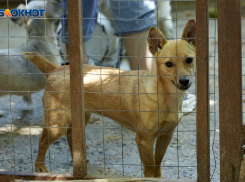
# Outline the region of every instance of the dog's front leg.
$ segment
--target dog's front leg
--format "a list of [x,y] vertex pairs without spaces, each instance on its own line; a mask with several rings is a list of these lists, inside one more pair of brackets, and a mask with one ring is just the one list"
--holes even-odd
[[164,156],[167,148],[171,140],[173,135],[173,131],[170,131],[166,133],[158,136],[157,138],[155,152],[155,164],[154,177],[162,177],[161,172],[161,163]]
[[139,131],[136,133],[136,137],[135,140],[137,144],[137,145],[141,160],[144,166],[144,173],[145,177],[154,177],[154,157],[153,152],[155,137],[154,137],[151,135],[153,134],[148,131]]

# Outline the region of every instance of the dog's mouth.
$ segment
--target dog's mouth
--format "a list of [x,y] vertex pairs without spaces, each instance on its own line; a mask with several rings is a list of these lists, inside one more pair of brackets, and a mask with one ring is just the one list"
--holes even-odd
[[186,86],[181,86],[177,84],[174,84],[176,83],[172,80],[171,79],[172,82],[179,90],[184,91],[188,90],[192,84],[191,82]]

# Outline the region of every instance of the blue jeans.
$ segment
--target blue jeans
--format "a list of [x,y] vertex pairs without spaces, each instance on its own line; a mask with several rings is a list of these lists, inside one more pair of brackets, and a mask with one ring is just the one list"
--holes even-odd
[[[142,1],[132,0],[128,1],[120,0],[111,0],[110,5],[114,21],[114,35],[118,36],[126,34],[134,34],[146,31],[152,26],[156,26],[155,14],[156,16],[155,10],[157,6],[155,1],[148,1],[150,0]],[[98,0],[82,0],[83,8],[83,40],[84,42],[88,41],[92,34],[95,28],[97,20],[98,8]],[[64,37],[63,41],[68,44],[69,43],[68,38],[68,19],[67,0],[61,0],[61,6],[64,7],[64,19],[60,19],[64,30],[62,33]]]

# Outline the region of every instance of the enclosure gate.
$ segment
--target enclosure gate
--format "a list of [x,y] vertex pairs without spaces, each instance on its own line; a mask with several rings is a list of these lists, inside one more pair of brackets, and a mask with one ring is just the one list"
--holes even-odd
[[[221,181],[238,181],[241,161],[242,161],[242,145],[244,141],[244,133],[245,128],[242,124],[241,71],[241,30],[240,7],[240,0],[218,0],[218,15],[219,19],[218,23],[219,27],[219,73],[220,115],[220,144],[221,166]],[[15,179],[38,180],[55,180],[78,179],[89,179],[108,178],[108,176],[95,176],[87,175],[86,153],[85,152],[86,146],[84,138],[85,134],[84,117],[83,76],[82,45],[81,6],[81,0],[68,0],[69,22],[70,56],[71,100],[72,124],[73,136],[73,165],[74,171],[73,175],[25,173],[9,172],[0,172],[0,181],[11,181]],[[210,151],[209,128],[209,35],[209,31],[208,0],[196,0],[196,37],[197,45],[196,49],[197,65],[197,162],[198,182],[206,182],[210,181]],[[197,180],[188,180],[192,182]],[[235,27],[233,22],[236,22]]]

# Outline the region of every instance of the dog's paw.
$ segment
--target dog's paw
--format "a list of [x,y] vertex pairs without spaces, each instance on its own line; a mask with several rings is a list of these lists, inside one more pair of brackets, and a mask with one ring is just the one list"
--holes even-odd
[[49,172],[46,166],[44,165],[46,164],[35,164],[35,172],[38,172],[49,173]]

